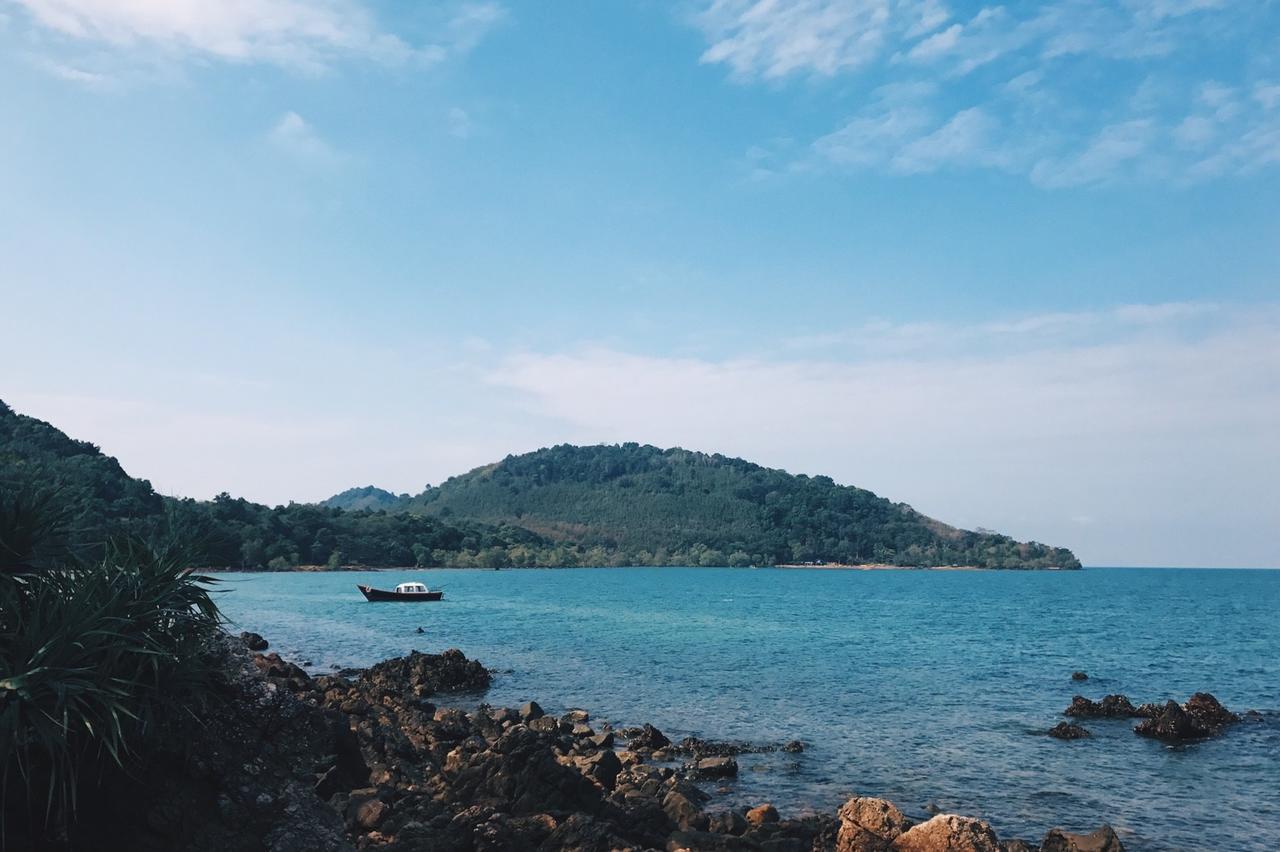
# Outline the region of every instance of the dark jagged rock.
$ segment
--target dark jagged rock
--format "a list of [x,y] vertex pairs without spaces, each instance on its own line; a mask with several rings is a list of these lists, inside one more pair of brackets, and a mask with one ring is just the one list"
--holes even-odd
[[805,750],[805,746],[803,742],[799,740],[793,740],[784,744],[781,749],[783,752],[792,753],[800,753]]
[[1073,697],[1072,704],[1064,711],[1064,715],[1080,718],[1130,718],[1137,715],[1137,710],[1125,695],[1113,694],[1104,697],[1099,703],[1079,695]]
[[1083,671],[1073,671],[1071,678],[1074,681],[1084,681],[1089,679],[1087,673]]
[[622,735],[629,738],[629,744],[632,749],[646,748],[651,749],[663,749],[671,745],[670,741],[659,729],[647,723],[638,729],[624,729]]
[[1059,723],[1048,731],[1048,735],[1055,738],[1065,740],[1073,740],[1087,738],[1092,735],[1087,729],[1075,724],[1063,721]]
[[1210,693],[1196,693],[1182,706],[1171,700],[1155,715],[1138,724],[1134,729],[1136,734],[1169,742],[1182,742],[1208,738],[1221,733],[1226,727],[1239,721],[1240,717],[1226,709]]
[[409,695],[420,698],[444,692],[479,691],[488,688],[491,678],[490,672],[477,661],[469,660],[458,649],[449,649],[439,655],[425,654],[413,650],[408,656],[383,661],[365,671],[360,678],[377,690],[396,695]]
[[255,652],[265,651],[269,647],[269,643],[259,634],[247,631],[240,633],[240,638],[248,649]]
[[1112,828],[1107,824],[1088,834],[1075,834],[1056,828],[1049,830],[1041,845],[1041,852],[1124,852],[1124,847]]
[[526,722],[541,718],[545,715],[542,707],[535,701],[529,701],[519,709],[519,717]]

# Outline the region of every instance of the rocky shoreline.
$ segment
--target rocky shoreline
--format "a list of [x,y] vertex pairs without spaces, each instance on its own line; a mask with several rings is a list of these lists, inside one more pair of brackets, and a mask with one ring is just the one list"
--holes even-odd
[[944,813],[917,823],[888,801],[869,797],[851,798],[837,813],[788,818],[769,803],[738,810],[719,808],[697,782],[734,776],[739,754],[765,750],[803,751],[800,741],[771,745],[709,742],[690,737],[674,744],[652,724],[613,730],[579,709],[554,718],[533,701],[519,708],[480,707],[471,712],[439,706],[431,699],[455,693],[479,693],[489,685],[490,672],[455,649],[436,655],[413,652],[354,674],[314,676],[266,649],[263,638],[247,633],[242,640],[223,636],[214,652],[226,656],[228,671],[226,700],[186,728],[184,741],[150,757],[135,785],[112,789],[76,844],[81,848],[232,850],[448,850],[768,850],[772,852],[943,852],[1116,852],[1124,846],[1107,825],[1085,835],[1054,829],[1039,842],[997,837],[986,821]]

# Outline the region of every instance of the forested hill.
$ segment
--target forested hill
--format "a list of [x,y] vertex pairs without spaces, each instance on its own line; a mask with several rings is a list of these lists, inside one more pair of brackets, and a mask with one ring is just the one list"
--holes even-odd
[[406,511],[439,517],[518,525],[548,539],[587,550],[589,564],[660,564],[755,565],[807,562],[878,563],[917,566],[965,565],[996,568],[1080,567],[1071,551],[1035,543],[1021,543],[1000,534],[959,530],[860,488],[838,485],[826,476],[793,475],[731,457],[633,444],[616,446],[558,446],[508,458],[429,488],[403,505]]
[[319,504],[328,508],[342,509],[347,511],[364,510],[399,510],[404,508],[408,495],[397,495],[389,491],[372,486],[349,488]]
[[12,512],[38,504],[44,517],[56,515],[69,531],[67,546],[91,559],[108,538],[129,535],[151,538],[177,537],[197,548],[191,559],[203,567],[288,570],[305,564],[335,568],[353,565],[375,567],[505,563],[512,554],[553,554],[562,549],[523,528],[379,511],[352,511],[306,504],[269,507],[223,493],[209,502],[159,496],[147,480],[130,477],[117,461],[86,441],[72,439],[47,422],[17,414],[0,400],[0,512]]
[[721,456],[636,445],[582,447],[560,446],[506,459],[452,479],[411,499],[367,486],[337,496],[338,505],[291,504],[271,508],[223,493],[208,502],[159,496],[147,480],[131,478],[114,458],[42,421],[15,413],[0,401],[0,512],[34,495],[48,497],[68,521],[73,546],[88,553],[117,535],[159,536],[175,531],[201,547],[195,558],[203,567],[288,569],[300,566],[391,566],[756,565],[814,561],[922,566],[969,565],[997,568],[1080,567],[1070,551],[993,534],[957,530],[858,488],[836,485],[830,478],[797,476]]

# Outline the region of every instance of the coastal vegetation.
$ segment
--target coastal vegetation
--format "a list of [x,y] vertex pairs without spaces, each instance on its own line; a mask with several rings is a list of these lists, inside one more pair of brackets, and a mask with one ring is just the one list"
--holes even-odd
[[130,534],[113,534],[87,559],[73,548],[70,521],[82,517],[48,492],[10,490],[0,495],[0,785],[4,802],[0,831],[37,824],[46,832],[61,833],[74,818],[81,795],[106,785],[128,768],[166,718],[196,714],[214,691],[219,663],[204,652],[205,644],[218,628],[219,616],[206,578],[191,573],[185,553],[174,542],[146,542]]
[[130,477],[116,461],[88,442],[72,439],[48,423],[17,414],[0,402],[0,484],[10,487],[32,482],[55,491],[70,520],[69,546],[81,553],[98,552],[111,535],[150,535],[161,529],[179,530],[195,551],[195,563],[208,568],[288,570],[300,567],[388,566],[451,567],[678,565],[739,566],[803,563],[880,564],[915,567],[964,566],[1011,569],[1080,567],[1071,551],[984,531],[959,530],[860,488],[838,484],[826,476],[795,475],[725,456],[633,444],[579,447],[563,445],[515,456],[450,479],[415,496],[397,495],[372,487],[351,489],[319,505],[292,503],[272,508],[224,493],[208,501],[159,496],[147,480]]

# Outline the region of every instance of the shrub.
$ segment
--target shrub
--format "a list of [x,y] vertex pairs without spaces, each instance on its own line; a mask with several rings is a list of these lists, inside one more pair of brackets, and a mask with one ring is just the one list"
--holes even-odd
[[74,820],[78,795],[129,764],[145,744],[146,736],[158,716],[195,707],[212,693],[218,678],[217,662],[201,652],[221,618],[207,588],[211,580],[191,573],[180,546],[125,538],[108,541],[100,558],[84,563],[67,550],[47,549],[45,541],[56,537],[55,526],[42,518],[54,503],[42,498],[0,494],[0,791],[4,804],[4,821],[21,818],[35,835],[63,828]]

